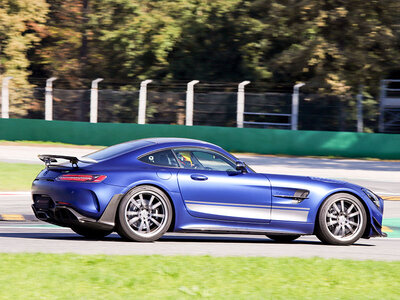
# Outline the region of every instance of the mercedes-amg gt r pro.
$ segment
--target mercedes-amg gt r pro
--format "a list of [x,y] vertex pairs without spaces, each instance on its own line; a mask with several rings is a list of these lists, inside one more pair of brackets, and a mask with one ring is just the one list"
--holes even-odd
[[46,166],[32,184],[33,210],[38,219],[61,226],[69,227],[77,233],[89,238],[101,238],[115,231],[126,240],[150,242],[158,239],[167,232],[241,233],[262,234],[276,241],[289,242],[303,235],[316,235],[323,243],[343,245],[352,244],[362,237],[383,236],[382,229],[383,200],[368,189],[345,182],[321,178],[257,173],[244,163],[216,145],[196,140],[176,138],[151,138],[131,141],[106,148],[80,158],[71,156],[51,155],[38,155]]

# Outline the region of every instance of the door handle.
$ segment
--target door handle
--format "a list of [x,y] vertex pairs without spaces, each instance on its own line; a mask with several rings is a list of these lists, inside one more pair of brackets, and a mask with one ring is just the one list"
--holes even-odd
[[190,176],[191,178],[191,179],[199,181],[204,181],[208,179],[208,177],[204,175],[198,174],[194,174]]

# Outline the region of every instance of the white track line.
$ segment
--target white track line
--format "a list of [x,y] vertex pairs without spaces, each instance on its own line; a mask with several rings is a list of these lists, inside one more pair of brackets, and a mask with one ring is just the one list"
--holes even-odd
[[26,196],[31,195],[31,192],[25,191],[13,192],[15,191],[8,191],[10,192],[4,191],[6,192],[0,192],[0,196],[15,196],[28,195]]

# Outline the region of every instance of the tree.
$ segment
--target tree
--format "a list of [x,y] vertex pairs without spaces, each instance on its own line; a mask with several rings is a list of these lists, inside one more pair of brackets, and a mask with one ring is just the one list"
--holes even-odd
[[298,80],[306,81],[315,87],[321,92],[340,95],[347,94],[358,89],[360,84],[377,87],[379,80],[388,73],[393,66],[399,66],[399,27],[398,12],[400,8],[400,2],[396,0],[380,0],[368,1],[354,0],[350,1],[328,0],[305,0],[301,1],[291,0],[259,0],[252,3],[251,15],[265,24],[265,29],[263,38],[266,42],[261,54],[266,62],[267,68],[273,72],[273,77],[276,81],[291,82]]
[[[30,64],[27,58],[27,53],[29,49],[37,45],[44,33],[44,25],[48,7],[44,0],[28,1],[30,0],[0,0],[0,80],[5,76],[13,76],[12,86],[18,88],[27,88],[31,87],[27,80],[30,73],[28,69]],[[27,109],[23,95],[27,96],[24,91],[19,93],[13,92],[13,101],[11,107],[11,112],[18,114],[23,114]]]
[[255,80],[269,78],[271,74],[266,70],[260,71],[256,54],[258,50],[257,42],[262,29],[261,23],[257,20],[249,17],[248,13],[249,5],[242,1],[204,1],[182,1],[182,7],[176,6],[167,9],[173,18],[179,20],[178,27],[181,31],[177,40],[168,57],[170,76],[175,79],[187,79],[196,78],[201,80],[226,81],[241,81],[245,79]]
[[65,82],[68,86],[76,88],[82,86],[81,78],[86,77],[88,68],[87,59],[88,59],[87,30],[87,12],[88,0],[48,0],[50,10],[46,24],[47,34],[31,59],[34,61],[36,74],[47,77],[56,76],[60,79],[59,82]]
[[[252,79],[257,77],[261,74],[256,74],[258,69],[252,52],[257,51],[253,40],[257,38],[259,21],[248,18],[247,13],[248,5],[243,6],[240,0],[231,1],[227,0],[212,1],[202,0],[155,1],[105,0],[92,0],[89,8],[90,14],[91,49],[97,48],[96,54],[92,53],[89,59],[95,73],[105,77],[111,77],[125,80],[142,79],[150,77],[154,79],[183,79],[188,80],[194,78],[209,80],[240,80],[244,77]],[[261,76],[269,76],[268,71]]]

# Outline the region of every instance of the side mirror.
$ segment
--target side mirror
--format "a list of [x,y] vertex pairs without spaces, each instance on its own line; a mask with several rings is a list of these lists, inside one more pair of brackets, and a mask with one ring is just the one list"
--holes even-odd
[[245,163],[241,161],[237,161],[236,164],[236,170],[242,173],[247,173],[247,171]]

